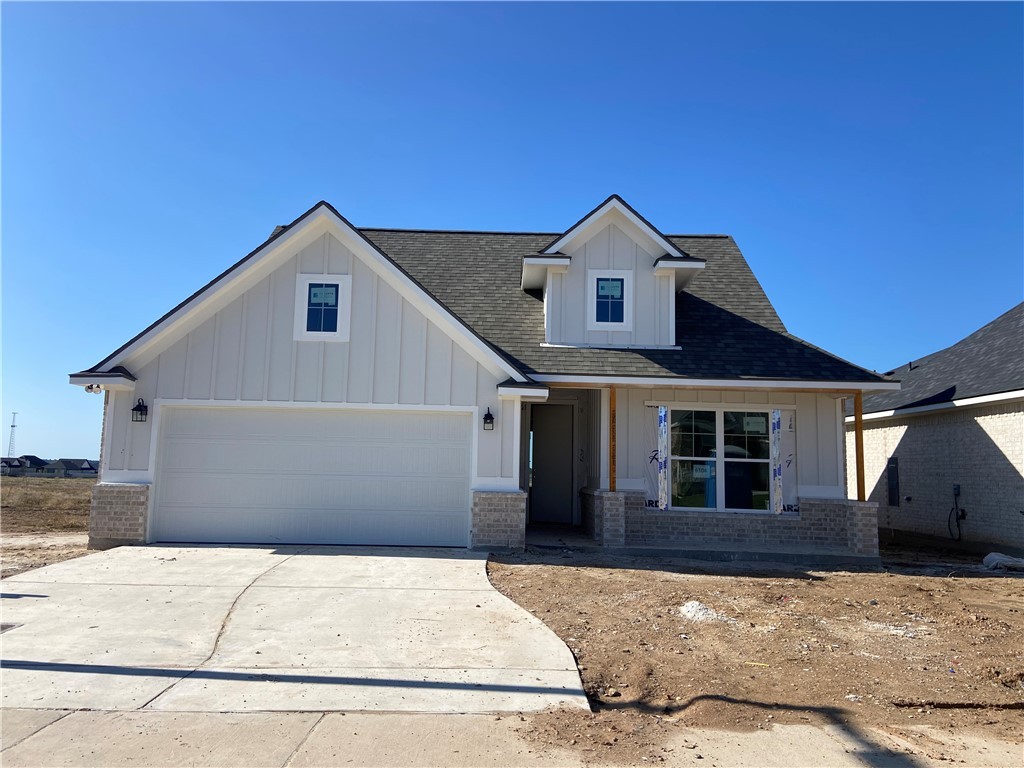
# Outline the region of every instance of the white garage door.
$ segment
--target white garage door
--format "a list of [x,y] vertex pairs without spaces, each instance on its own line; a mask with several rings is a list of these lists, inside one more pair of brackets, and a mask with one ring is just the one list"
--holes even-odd
[[468,546],[471,420],[468,414],[342,410],[313,410],[242,408],[168,408],[161,413],[159,461],[153,534],[156,541],[177,542],[358,544]]

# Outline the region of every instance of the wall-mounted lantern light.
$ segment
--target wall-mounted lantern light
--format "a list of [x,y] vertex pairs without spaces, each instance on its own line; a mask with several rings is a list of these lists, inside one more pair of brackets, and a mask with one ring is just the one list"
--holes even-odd
[[486,431],[492,431],[494,428],[495,418],[488,407],[487,411],[483,417],[483,429]]
[[142,398],[139,398],[136,405],[132,409],[132,421],[137,423],[140,422],[146,422],[148,415],[148,407],[144,402]]

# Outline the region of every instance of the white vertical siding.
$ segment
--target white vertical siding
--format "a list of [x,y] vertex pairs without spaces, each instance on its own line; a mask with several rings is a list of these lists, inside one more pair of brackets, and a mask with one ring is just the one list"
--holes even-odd
[[[143,397],[153,410],[154,400],[234,401],[296,403],[391,404],[479,407],[481,414],[489,405],[496,418],[495,430],[478,438],[477,475],[481,478],[512,478],[515,461],[514,411],[519,401],[499,401],[496,389],[499,380],[336,239],[326,234],[135,372],[138,378],[135,393],[113,393],[108,411],[110,442],[108,470],[151,471],[150,440],[154,417],[146,424],[130,424],[130,409],[137,397]],[[321,273],[353,275],[352,332],[349,343],[294,342],[295,279],[298,273]]]

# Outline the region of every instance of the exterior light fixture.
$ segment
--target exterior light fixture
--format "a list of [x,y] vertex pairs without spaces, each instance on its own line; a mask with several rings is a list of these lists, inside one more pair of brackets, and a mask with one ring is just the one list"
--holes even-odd
[[148,413],[148,407],[144,402],[142,398],[139,398],[136,405],[132,409],[132,422],[138,423],[147,421]]
[[490,431],[494,430],[495,417],[491,412],[489,406],[487,411],[483,417],[483,429],[486,431]]

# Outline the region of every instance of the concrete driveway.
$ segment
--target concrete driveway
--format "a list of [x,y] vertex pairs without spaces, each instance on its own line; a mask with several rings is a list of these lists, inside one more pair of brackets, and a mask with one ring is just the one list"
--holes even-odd
[[528,613],[494,590],[486,578],[486,556],[461,550],[351,547],[149,547],[114,549],[15,576],[0,583],[4,625],[17,625],[3,632],[2,705],[7,708],[133,710],[176,712],[286,712],[367,711],[466,713],[539,710],[553,705],[587,706],[573,657],[558,637]]

